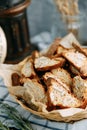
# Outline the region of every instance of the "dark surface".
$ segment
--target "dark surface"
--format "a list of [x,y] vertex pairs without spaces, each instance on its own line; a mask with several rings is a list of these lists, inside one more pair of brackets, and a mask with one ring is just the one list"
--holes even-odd
[[[31,53],[31,50],[30,39],[28,26],[26,13],[26,9],[29,2],[30,1],[25,0],[27,2],[22,4],[21,4],[24,0],[7,0],[1,3],[0,1],[0,6],[3,6],[1,7],[0,20],[0,25],[2,28],[4,30],[7,42],[7,51],[6,62],[12,63],[15,62],[13,63],[17,62],[16,63],[18,62]],[[24,7],[23,11],[22,9],[21,11],[21,7]],[[13,7],[14,5],[16,8],[15,10]],[[5,7],[6,9],[4,12]],[[10,11],[9,9],[10,7]],[[20,6],[17,6],[18,5]],[[16,10],[18,11],[15,11]],[[11,13],[12,12],[14,13]]]
[[1,0],[0,3],[0,10],[3,9],[7,9],[17,5],[23,2],[25,0]]

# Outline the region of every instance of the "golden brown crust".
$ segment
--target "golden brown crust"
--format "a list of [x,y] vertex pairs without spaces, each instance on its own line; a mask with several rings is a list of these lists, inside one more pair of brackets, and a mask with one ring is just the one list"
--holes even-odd
[[52,55],[56,54],[57,48],[59,45],[59,41],[60,43],[61,38],[56,38],[51,45],[45,55],[45,56],[50,57]]
[[74,43],[72,44],[74,48],[78,51],[82,53],[86,56],[87,56],[87,50],[83,49],[82,46]]
[[69,86],[73,85],[72,84],[72,80],[71,76],[69,72],[63,68],[58,67],[57,69],[53,69],[50,71],[54,74],[53,75],[57,76],[58,80],[59,79],[65,84]]
[[32,55],[32,59],[35,60],[36,57],[37,59],[40,55],[38,51],[36,50],[34,51],[33,51],[31,55]]
[[33,59],[29,59],[24,65],[21,70],[21,74],[26,77],[34,77],[36,74],[34,70],[33,63]]
[[[43,76],[43,79],[46,85],[48,79],[51,78],[55,79],[56,81],[60,83],[60,85],[64,85],[62,86],[69,92],[71,92],[71,86],[64,83],[61,79],[61,78],[58,77],[50,72],[46,72]],[[47,89],[49,85],[47,83]]]
[[86,77],[87,75],[87,66],[86,68],[87,64],[87,58],[83,53],[73,50],[75,51],[70,51],[72,50],[68,51],[67,51],[62,54],[76,69],[80,72],[81,76]]
[[50,78],[49,78],[47,82],[47,83],[49,87],[48,88],[48,92],[47,90],[48,94],[48,98],[49,106],[58,106],[60,108],[68,108],[72,107],[73,109],[73,107],[80,108],[84,108],[86,106],[86,102],[78,99],[71,93],[67,93],[69,92],[59,83],[54,79]]
[[15,73],[14,72],[11,76],[12,82],[12,86],[16,86],[20,85],[20,78],[21,76],[19,74]]
[[58,67],[62,67],[64,65],[65,61],[65,59],[61,57],[56,58],[52,59],[48,57],[43,56],[43,57],[36,58],[35,63],[34,61],[35,69],[39,71],[44,71],[53,69]]
[[87,78],[85,79],[83,79],[79,76],[75,76],[73,79],[73,83],[72,88],[74,95],[75,95],[80,99],[86,100],[87,102]]

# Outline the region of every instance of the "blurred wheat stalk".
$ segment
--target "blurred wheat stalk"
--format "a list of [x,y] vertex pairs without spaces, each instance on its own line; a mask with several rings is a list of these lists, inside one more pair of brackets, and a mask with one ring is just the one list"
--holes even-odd
[[78,20],[81,18],[78,17],[80,12],[79,7],[78,0],[54,0],[55,3],[58,11],[60,12],[63,22],[64,21],[68,32],[72,32],[78,39],[79,37],[78,25],[80,21]]
[[62,15],[75,15],[79,13],[79,11],[78,0],[54,0],[55,4],[56,4],[57,8],[60,12]]

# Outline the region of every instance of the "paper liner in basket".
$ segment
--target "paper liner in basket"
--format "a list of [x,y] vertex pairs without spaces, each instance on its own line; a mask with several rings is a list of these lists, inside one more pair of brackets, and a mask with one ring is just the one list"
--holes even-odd
[[[5,85],[9,88],[8,89],[9,92],[16,100],[23,108],[32,113],[39,116],[44,118],[47,119],[57,121],[62,121],[67,122],[74,121],[82,119],[87,118],[87,108],[84,109],[74,108],[63,109],[55,110],[49,112],[46,110],[46,106],[43,103],[39,102],[35,102],[34,98],[30,95],[28,95],[28,94],[24,87],[20,86],[17,86],[13,87],[12,84],[11,78],[11,74],[15,72],[20,73],[20,71],[25,62],[26,62],[27,58],[18,64],[14,65],[4,64],[0,64],[0,78],[1,76],[4,80]],[[34,108],[34,110],[32,109],[30,108],[32,107],[28,105],[28,102],[27,103],[27,104],[23,101],[24,99],[32,103],[34,106],[32,108],[35,107]],[[21,99],[16,97],[18,97],[18,94],[20,98],[20,94],[22,98],[23,96],[24,98],[23,100],[19,100]],[[36,106],[36,111],[35,109]],[[38,108],[38,112],[37,110]]]

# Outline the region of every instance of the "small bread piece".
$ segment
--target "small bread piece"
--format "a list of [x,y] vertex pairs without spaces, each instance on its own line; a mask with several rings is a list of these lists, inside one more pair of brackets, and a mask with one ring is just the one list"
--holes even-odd
[[50,57],[50,56],[54,55],[54,54],[56,51],[58,46],[61,39],[62,38],[56,38],[51,45],[47,51],[45,55],[46,56]]
[[58,82],[69,92],[71,92],[71,86],[67,85],[64,83],[62,81],[60,77],[58,77],[50,72],[46,72],[43,76],[43,79],[45,83],[46,85],[46,83],[49,78],[53,78],[54,79]]
[[58,80],[59,79],[64,83],[69,86],[73,85],[72,84],[72,79],[69,72],[68,71],[64,69],[59,67],[60,68],[54,69],[53,69],[50,71],[54,74],[53,75],[57,76]]
[[75,108],[84,107],[83,102],[79,100],[75,97],[74,96],[73,94],[67,92],[67,90],[62,86],[64,85],[62,85],[54,79],[50,78],[49,78],[47,82],[48,87],[49,85],[48,89],[48,93],[49,107],[51,106],[51,105],[60,107],[61,108]]
[[44,106],[46,108],[47,107],[45,103],[46,103],[46,98],[43,99],[43,102],[37,101],[35,99],[34,95],[30,92],[27,91],[28,87],[28,86],[23,87],[21,86],[18,86],[14,87],[8,87],[9,91],[10,91],[11,95],[15,96],[17,100],[18,100],[24,104],[28,105],[26,106],[32,109],[33,110],[38,111],[42,111],[42,107]]
[[77,40],[73,34],[74,33],[70,33],[63,38],[56,38],[51,45],[45,54],[45,56],[48,56],[49,57],[55,54],[61,54],[62,51],[66,49],[74,48],[73,43],[77,45],[78,46],[80,46],[79,42]]
[[73,44],[80,45],[79,43],[73,34],[74,33],[70,33],[63,38],[61,40],[59,44],[65,48],[70,49],[70,48],[74,48],[72,44],[75,43]]
[[20,78],[21,76],[17,73],[12,73],[11,77],[12,81],[12,86],[16,86],[20,85]]
[[80,72],[80,74],[84,77],[86,77],[87,75],[87,57],[83,54],[77,51],[67,51],[62,54],[75,68]]
[[85,55],[87,55],[87,47],[83,47],[82,49],[84,50]]
[[47,100],[45,90],[43,86],[41,84],[34,80],[30,80],[30,78],[28,81],[24,83],[24,87],[26,88],[29,95],[33,96],[36,102],[41,102],[45,104],[47,103]]
[[87,56],[87,50],[83,49],[81,45],[79,44],[77,44],[73,43],[72,46],[78,51],[82,53],[86,56]]
[[36,50],[32,52],[32,59],[35,60],[35,58],[39,57],[40,55],[40,53]]
[[34,77],[36,75],[34,70],[33,63],[32,59],[29,59],[24,65],[22,69],[21,70],[21,74],[26,77]]
[[85,99],[87,102],[87,79],[83,79],[79,76],[75,76],[73,79],[73,85],[72,89],[74,94],[79,98],[81,99]]
[[58,45],[56,52],[56,53],[58,56],[62,56],[62,53],[66,50],[68,49],[63,47],[64,46]]
[[42,56],[40,57],[35,59],[34,64],[36,70],[40,71],[44,71],[48,70],[59,67],[63,66],[65,62],[65,59],[61,57],[60,57],[53,59],[49,58],[49,57]]

